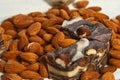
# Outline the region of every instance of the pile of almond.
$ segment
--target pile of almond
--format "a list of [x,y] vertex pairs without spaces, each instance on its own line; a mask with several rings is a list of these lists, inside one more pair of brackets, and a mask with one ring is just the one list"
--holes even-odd
[[98,6],[95,6],[87,7],[89,1],[85,0],[80,0],[74,4],[75,8],[75,9],[70,10],[68,6],[67,5],[55,6],[53,7],[45,13],[37,12],[33,12],[29,14],[19,14],[5,20],[1,23],[0,32],[1,36],[0,36],[4,43],[4,49],[5,51],[1,54],[0,67],[0,72],[1,72],[5,73],[1,76],[2,80],[20,80],[24,79],[35,80],[43,80],[43,78],[47,78],[49,74],[48,73],[47,69],[46,64],[41,58],[43,56],[48,52],[52,52],[53,51],[59,47],[65,47],[70,46],[70,45],[75,43],[77,40],[71,38],[63,33],[60,29],[61,26],[64,20],[71,20],[71,19],[79,17],[91,22],[95,24],[98,23],[102,23],[107,27],[112,29],[111,49],[110,50],[109,55],[108,66],[106,67],[101,68],[100,72],[90,70],[85,72],[81,75],[80,80],[99,80],[100,77],[101,79],[102,80],[115,80],[113,74],[114,70],[115,72],[117,68],[120,68],[120,15],[119,15],[112,19],[109,18],[109,16],[101,12],[100,12],[102,8]]

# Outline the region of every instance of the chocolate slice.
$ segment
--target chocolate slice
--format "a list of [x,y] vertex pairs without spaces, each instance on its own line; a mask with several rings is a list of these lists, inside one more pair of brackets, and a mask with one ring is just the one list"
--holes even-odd
[[[67,34],[72,38],[74,38],[78,40],[76,43],[66,48],[61,48],[63,47],[58,48],[57,50],[53,52],[47,53],[47,57],[49,61],[48,60],[47,66],[48,64],[49,77],[53,79],[54,80],[78,80],[82,72],[89,70],[98,70],[99,72],[99,68],[105,66],[107,58],[107,54],[109,50],[110,44],[109,42],[111,38],[111,29],[107,28],[103,25],[99,23],[100,24],[93,24],[87,21],[83,20],[80,20],[78,21],[63,27],[62,29],[65,34]],[[79,29],[81,27],[85,28],[84,27],[84,26],[88,26],[86,27],[91,31],[91,35],[87,36],[81,36],[76,33],[77,29]]]

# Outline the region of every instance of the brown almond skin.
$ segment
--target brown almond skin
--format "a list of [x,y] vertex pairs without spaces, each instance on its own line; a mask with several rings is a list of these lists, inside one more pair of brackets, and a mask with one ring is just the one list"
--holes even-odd
[[32,79],[37,77],[41,77],[40,76],[37,72],[28,70],[26,70],[22,72],[21,71],[20,76],[24,79]]
[[17,51],[18,49],[18,47],[19,39],[16,39],[10,44],[9,49],[11,51]]
[[14,38],[17,37],[17,32],[14,30],[7,30],[6,29],[5,34],[11,35],[13,39]]
[[50,43],[48,46],[47,44],[44,48],[44,51],[47,52],[51,52],[55,51],[55,49]]
[[117,19],[120,21],[120,15],[117,15],[116,18]]
[[27,68],[25,66],[14,60],[8,60],[8,61],[5,66],[5,72],[10,73],[19,73],[25,70]]
[[97,71],[87,71],[83,73],[80,80],[91,80],[98,79],[100,75]]
[[88,7],[88,9],[91,9],[97,12],[102,10],[102,8],[98,6],[90,6],[92,7]]
[[6,63],[4,60],[0,60],[0,72],[3,72],[4,71],[4,67]]
[[28,65],[26,69],[29,70],[34,71],[38,71],[39,69],[39,63],[35,63]]
[[36,42],[40,44],[40,45],[44,45],[45,43],[45,41],[40,37],[36,35],[29,37],[29,41],[32,42]]
[[110,56],[111,56],[116,59],[120,59],[120,51],[116,50],[110,50],[109,52]]
[[111,58],[110,60],[109,58],[109,63],[112,65],[118,67],[116,68],[120,68],[120,60]]
[[55,34],[59,32],[61,32],[56,28],[52,27],[48,27],[47,29],[46,27],[46,31],[49,33],[54,35]]
[[17,60],[18,55],[22,53],[21,51],[8,51],[4,53],[3,52],[2,59],[7,60],[12,60],[10,59],[14,60]]
[[89,3],[89,1],[87,0],[82,0],[84,1],[79,1],[76,3],[76,7],[79,8],[85,8]]
[[114,66],[106,66],[108,67],[104,67],[100,69],[100,71],[101,73],[112,72],[112,73],[116,71],[118,69]]
[[48,76],[48,72],[46,67],[44,63],[42,62],[40,62],[39,67],[39,72],[42,77],[47,78]]
[[32,24],[34,22],[32,18],[32,17],[22,14],[19,14],[15,16],[14,15],[13,22],[17,28],[25,28]]
[[117,50],[120,50],[120,39],[116,38],[117,39],[113,39],[112,42],[112,47]]
[[61,9],[60,12],[61,17],[67,20],[71,19],[70,18],[69,14],[63,9]]
[[19,75],[11,73],[7,73],[1,76],[2,80],[12,80],[10,79],[15,80],[22,80],[22,79]]
[[41,23],[37,22],[36,22],[32,24],[31,24],[27,30],[27,32],[30,36],[35,35],[40,31],[41,27]]
[[20,56],[22,59],[31,63],[33,63],[37,61],[38,57],[38,55],[34,53],[30,52],[23,52],[25,53],[21,53]]
[[112,72],[107,72],[105,73],[104,73],[101,79],[102,80],[115,80],[115,78]]
[[6,30],[15,30],[14,25],[13,26],[12,22],[8,21],[4,21],[1,25],[1,27],[5,29]]

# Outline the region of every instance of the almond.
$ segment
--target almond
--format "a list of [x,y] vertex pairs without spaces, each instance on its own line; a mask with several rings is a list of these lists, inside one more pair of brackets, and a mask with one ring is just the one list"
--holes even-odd
[[26,47],[26,51],[33,52],[34,53],[38,52],[39,48],[40,50],[41,45],[39,43],[35,42],[33,42],[29,43]]
[[59,44],[57,44],[65,38],[65,36],[63,32],[59,32],[53,37],[52,41],[52,45],[56,48],[60,47],[59,46]]
[[44,40],[48,42],[50,42],[53,36],[52,34],[44,34],[43,37]]
[[112,72],[107,72],[105,73],[104,73],[101,79],[102,80],[115,80],[114,76]]
[[39,56],[34,53],[30,52],[23,52],[25,53],[21,53],[20,56],[22,59],[31,63],[33,63],[37,61],[38,57]]
[[18,46],[19,40],[17,39],[15,40],[13,40],[9,47],[10,52],[11,51],[15,51],[18,50]]
[[14,30],[7,30],[6,29],[5,34],[11,35],[13,39],[14,38],[17,37],[17,32]]
[[25,79],[32,79],[38,77],[40,77],[40,75],[36,72],[28,70],[26,70],[21,73],[20,74],[21,77]]
[[113,19],[110,20],[118,25],[120,25],[120,21],[117,19],[113,18]]
[[114,66],[106,66],[108,67],[104,67],[100,69],[100,71],[101,73],[112,72],[112,73],[116,71],[118,69]]
[[109,16],[103,13],[97,12],[98,13],[94,14],[94,16],[96,19],[97,20],[101,20],[105,19],[108,20],[109,18]]
[[11,37],[13,36],[6,34],[2,34],[2,38],[4,41],[8,41],[13,38]]
[[8,21],[4,21],[1,25],[1,27],[5,29],[6,30],[15,30],[14,25],[13,26],[12,22]]
[[40,44],[40,45],[44,45],[45,43],[45,41],[40,37],[36,35],[34,36],[29,37],[29,41],[32,42],[36,42]]
[[39,46],[41,47],[39,48],[37,53],[36,54],[40,56],[44,54],[44,50],[43,46]]
[[5,66],[5,71],[8,73],[19,73],[25,70],[26,69],[25,66],[14,60],[8,60],[8,61]]
[[44,48],[45,52],[52,52],[56,49],[50,44],[48,46],[47,44]]
[[42,23],[48,20],[47,18],[43,17],[35,17],[32,19],[36,22],[38,22]]
[[120,68],[120,60],[111,58],[109,61],[110,64],[117,67],[118,68]]
[[117,50],[120,50],[120,39],[113,39],[112,42],[112,47]]
[[40,70],[39,71],[41,76],[47,78],[48,76],[48,72],[46,67],[44,63],[42,62],[40,62],[40,66],[39,64]]
[[72,18],[75,18],[80,17],[81,19],[81,17],[78,11],[72,11],[70,14],[71,19]]
[[60,13],[61,17],[67,20],[71,19],[70,18],[69,14],[63,9],[60,9]]
[[5,32],[4,27],[3,29],[0,25],[0,34],[4,33]]
[[31,24],[29,28],[28,27],[27,32],[30,36],[35,35],[40,31],[41,27],[41,23],[37,22],[36,22],[32,24]]
[[15,16],[14,15],[13,22],[17,28],[25,28],[29,26],[29,25],[33,23],[33,21],[32,17],[22,14],[19,14]]
[[116,50],[110,50],[109,52],[110,56],[111,56],[116,59],[120,59],[120,51]]
[[49,33],[54,35],[55,34],[59,32],[61,32],[56,28],[52,27],[48,27],[47,29],[46,27],[46,31]]
[[118,26],[118,25],[111,21],[106,19],[104,19],[103,22],[108,28],[110,28],[116,32],[119,31],[117,30]]
[[76,3],[76,7],[79,8],[85,8],[89,3],[89,1],[87,0],[81,0],[83,1],[79,1]]
[[19,75],[11,73],[7,73],[3,75],[2,75],[1,79],[2,77],[2,80],[22,80],[22,79]]
[[56,8],[53,8],[51,9],[46,13],[49,14],[51,13],[55,15],[60,15],[60,10]]
[[57,20],[55,19],[48,19],[50,20],[46,20],[46,21],[42,23],[42,28],[45,29],[48,27],[55,25]]
[[2,56],[2,59],[7,60],[11,60],[9,59],[16,60],[18,56],[21,52],[19,51],[6,51],[8,52],[4,52]]
[[28,65],[26,69],[29,70],[34,71],[38,71],[39,69],[39,63],[35,63]]
[[32,12],[27,15],[30,16],[34,18],[35,17],[45,17],[46,15],[46,14],[36,11],[37,12]]
[[3,72],[4,71],[4,67],[6,63],[4,60],[0,60],[0,72]]
[[120,21],[120,15],[117,15],[116,18],[117,19]]
[[41,28],[38,34],[38,36],[43,37],[44,34],[46,34],[46,30],[42,29]]
[[90,6],[92,7],[88,7],[88,9],[91,9],[97,12],[102,10],[102,8],[98,6]]
[[83,73],[81,77],[81,80],[91,80],[98,79],[100,75],[97,71],[87,71]]
[[27,35],[26,34],[26,30],[24,29],[22,30],[18,33],[19,37],[20,37],[18,46],[19,50],[21,50],[26,46],[27,46],[29,42],[28,39]]
[[60,40],[59,45],[62,47],[67,47],[77,42],[77,40],[73,39],[65,39],[61,41]]

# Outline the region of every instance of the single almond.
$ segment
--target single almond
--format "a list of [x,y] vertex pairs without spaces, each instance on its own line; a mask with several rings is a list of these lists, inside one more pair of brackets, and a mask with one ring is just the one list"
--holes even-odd
[[77,40],[73,39],[65,39],[61,41],[60,40],[59,45],[62,47],[67,47],[77,42]]
[[40,62],[40,66],[39,64],[40,70],[39,71],[41,76],[47,78],[48,76],[48,72],[46,67],[44,63],[42,62]]
[[50,44],[48,46],[47,44],[44,48],[45,52],[52,52],[56,49]]
[[80,0],[82,1],[78,1],[76,4],[76,7],[79,8],[85,8],[89,3],[89,1],[87,0]]
[[120,68],[120,60],[111,58],[109,61],[110,64],[117,67],[118,68]]
[[21,71],[20,76],[24,79],[32,79],[37,77],[41,77],[40,76],[37,72],[28,70],[26,70],[22,72]]
[[39,63],[35,63],[28,65],[26,69],[29,70],[34,71],[38,71],[39,69]]
[[52,34],[44,34],[43,37],[44,40],[48,42],[50,42],[53,36]]
[[27,68],[25,66],[14,60],[8,60],[5,66],[5,71],[8,73],[19,73],[25,70]]
[[116,50],[110,50],[109,52],[110,56],[111,56],[116,59],[120,59],[120,51]]
[[69,14],[63,9],[61,9],[60,12],[61,17],[67,20],[71,19],[70,18]]
[[0,72],[3,72],[4,70],[4,69],[6,62],[4,60],[0,60]]
[[15,40],[13,40],[9,47],[10,52],[11,51],[15,51],[18,50],[18,46],[19,40],[17,39]]
[[25,53],[21,53],[20,56],[22,59],[31,63],[33,63],[37,61],[38,57],[38,55],[34,53],[30,52],[23,52]]
[[5,29],[6,30],[15,30],[14,25],[12,24],[13,23],[9,21],[5,21],[1,23],[1,27]]
[[31,24],[29,28],[28,27],[27,32],[30,36],[35,35],[40,31],[41,27],[41,23],[37,22],[36,22],[32,24]]
[[102,8],[98,6],[91,6],[87,8],[90,9],[91,9],[97,12],[102,10]]
[[54,35],[55,34],[59,32],[61,32],[56,28],[52,27],[48,27],[47,29],[46,27],[46,31],[49,33]]
[[106,67],[102,67],[100,70],[101,73],[112,72],[112,73],[116,71],[118,69],[114,66],[108,66]]
[[113,39],[112,42],[112,47],[117,50],[120,50],[120,39]]
[[115,80],[115,78],[112,72],[107,72],[105,73],[104,73],[101,79],[102,80]]

